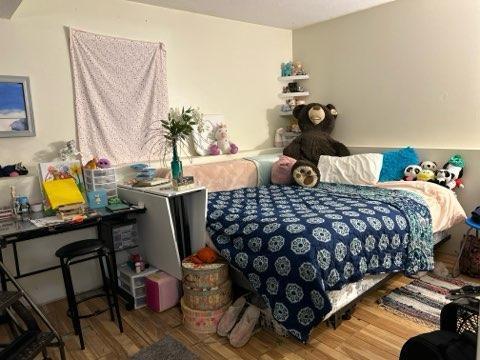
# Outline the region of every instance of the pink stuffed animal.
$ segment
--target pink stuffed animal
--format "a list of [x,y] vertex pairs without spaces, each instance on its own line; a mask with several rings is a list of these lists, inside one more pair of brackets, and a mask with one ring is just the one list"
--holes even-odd
[[272,165],[271,176],[271,180],[272,184],[284,185],[288,185],[293,183],[293,179],[291,174],[291,170],[296,161],[296,159],[283,155]]
[[215,132],[215,136],[216,142],[210,146],[210,155],[229,154],[234,154],[238,152],[238,148],[235,144],[230,142],[228,138],[227,128],[225,124],[220,124]]

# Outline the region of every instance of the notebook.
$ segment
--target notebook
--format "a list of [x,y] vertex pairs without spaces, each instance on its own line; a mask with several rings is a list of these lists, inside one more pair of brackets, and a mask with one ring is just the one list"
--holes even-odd
[[72,177],[67,179],[63,179],[47,181],[43,183],[44,191],[51,208],[56,209],[60,206],[75,204],[84,203],[84,199],[74,179]]

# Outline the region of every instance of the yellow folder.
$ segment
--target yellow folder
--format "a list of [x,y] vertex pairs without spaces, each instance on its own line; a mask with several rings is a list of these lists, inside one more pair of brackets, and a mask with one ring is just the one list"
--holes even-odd
[[69,178],[67,179],[63,179],[47,181],[43,183],[44,190],[48,201],[53,209],[56,209],[60,206],[82,203],[84,203],[84,199],[73,178]]

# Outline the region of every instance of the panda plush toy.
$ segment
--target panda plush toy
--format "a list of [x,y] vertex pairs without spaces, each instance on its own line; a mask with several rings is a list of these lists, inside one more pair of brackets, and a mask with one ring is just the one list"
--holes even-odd
[[455,176],[453,173],[446,169],[439,169],[441,170],[437,170],[436,178],[437,179],[430,181],[447,188],[450,188],[451,184],[455,181]]
[[421,166],[417,165],[410,165],[406,167],[404,171],[404,175],[403,180],[406,181],[414,181],[416,180],[418,175],[422,170]]
[[457,188],[463,188],[464,186],[462,178],[463,176],[463,170],[465,166],[465,162],[461,155],[456,154],[452,156],[444,166],[443,168],[447,170],[452,174],[453,178],[447,183],[447,187],[453,190]]
[[437,163],[433,161],[423,161],[420,165],[420,167],[424,170],[430,170],[434,172],[436,172],[438,167]]

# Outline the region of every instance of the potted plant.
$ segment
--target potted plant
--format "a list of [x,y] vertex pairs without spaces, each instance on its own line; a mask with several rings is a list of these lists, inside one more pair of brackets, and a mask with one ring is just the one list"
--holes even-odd
[[190,107],[186,109],[183,106],[182,109],[176,108],[170,109],[167,120],[160,120],[161,127],[151,129],[150,137],[146,143],[153,139],[164,138],[161,142],[161,150],[163,154],[162,159],[164,161],[169,148],[172,148],[172,156],[171,165],[172,179],[177,180],[183,178],[183,172],[182,163],[179,156],[179,148],[188,147],[188,141],[194,126],[198,124],[201,121],[202,115],[199,110]]

